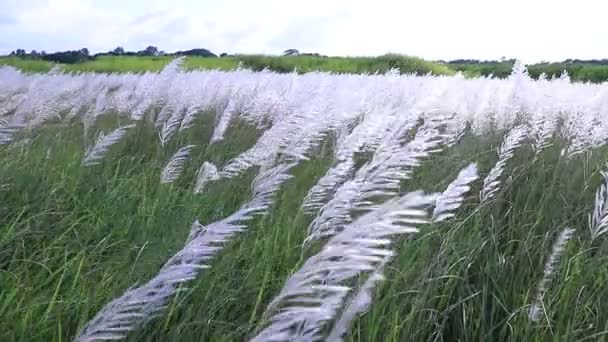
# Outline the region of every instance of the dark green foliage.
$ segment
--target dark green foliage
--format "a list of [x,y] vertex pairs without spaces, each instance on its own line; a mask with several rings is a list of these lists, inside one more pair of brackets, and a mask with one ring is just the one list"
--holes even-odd
[[182,56],[189,56],[210,57],[217,57],[217,55],[206,49],[198,48],[200,49],[192,49],[184,51],[178,51],[174,53],[175,55]]

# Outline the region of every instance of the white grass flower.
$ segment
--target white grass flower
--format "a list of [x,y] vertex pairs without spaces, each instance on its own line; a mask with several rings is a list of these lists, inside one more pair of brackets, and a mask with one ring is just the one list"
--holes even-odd
[[182,147],[172,156],[167,164],[164,168],[161,174],[160,179],[160,183],[163,184],[171,183],[179,178],[184,168],[186,160],[190,157],[191,150],[196,146],[194,145],[188,145],[183,147]]
[[95,145],[90,147],[86,152],[84,157],[82,161],[82,166],[90,166],[100,164],[101,160],[106,156],[111,146],[119,142],[126,134],[128,129],[135,127],[135,124],[120,127],[116,129],[107,135],[104,135],[101,130],[96,141]]
[[574,229],[567,228],[562,231],[553,245],[552,252],[545,265],[544,270],[543,277],[538,285],[536,297],[529,311],[529,319],[536,322],[539,321],[544,310],[543,299],[548,287],[550,284],[554,276],[555,268],[559,262],[561,257],[565,250],[568,242],[573,237]]

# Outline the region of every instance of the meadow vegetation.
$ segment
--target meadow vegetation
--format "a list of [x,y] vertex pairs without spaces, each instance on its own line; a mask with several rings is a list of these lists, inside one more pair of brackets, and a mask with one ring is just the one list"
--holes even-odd
[[[337,313],[325,308],[336,288],[345,288],[349,300],[371,279],[380,279],[359,306],[345,338],[349,341],[492,341],[603,340],[608,333],[608,246],[607,165],[607,123],[597,120],[605,110],[600,85],[571,84],[568,79],[534,82],[520,64],[507,80],[474,79],[390,74],[366,76],[317,74],[289,75],[275,73],[183,71],[172,64],[156,75],[26,75],[0,68],[0,139],[0,251],[0,341],[47,341],[125,339],[132,341],[240,341],[259,336],[277,321],[295,319],[301,324],[323,324],[313,340],[327,335],[349,301],[343,300]],[[82,331],[107,304],[134,289],[145,287],[174,256],[192,249],[175,269],[154,288],[168,293],[161,303],[152,300],[156,293],[137,299],[152,306],[141,309],[135,304],[129,315],[113,314],[125,324],[87,335]],[[312,264],[323,272],[315,289],[331,284],[320,302],[316,292],[291,294],[277,308],[292,310],[294,317],[281,317],[271,304],[286,289],[295,288],[290,280]],[[431,219],[430,212],[466,167],[474,163],[476,175],[464,184],[445,220]],[[263,213],[241,223],[239,230],[222,220],[243,209],[243,203],[271,194]],[[280,182],[279,190],[259,191],[255,176],[285,163],[292,178]],[[315,266],[315,257],[332,252],[326,245],[347,238],[353,233],[353,246]],[[176,179],[164,183],[162,176],[180,148],[192,145],[191,152],[174,170]],[[432,195],[425,204],[384,207],[389,202],[415,194],[416,189]],[[344,59],[334,59],[335,65],[309,62],[306,68],[358,68]],[[125,68],[161,66],[165,59],[138,59]],[[414,60],[410,66],[425,74],[448,72]],[[291,340],[297,329],[289,324],[288,329],[272,331],[277,340]],[[218,167],[197,192],[206,162]],[[109,59],[88,71],[109,71],[119,59]],[[182,68],[197,70],[206,59],[183,60]],[[389,66],[392,59],[368,60],[360,65]],[[221,58],[214,67],[229,69],[236,59]],[[314,186],[322,187],[325,199],[310,200]],[[106,144],[113,130],[123,127],[126,133]],[[100,154],[96,164],[85,162],[94,150]],[[210,235],[209,245],[190,243]],[[413,228],[406,233],[389,230],[404,226]],[[252,56],[249,65],[269,62]],[[388,230],[381,238],[364,234]],[[412,220],[402,218],[415,213],[425,214]],[[376,255],[356,255],[361,248]],[[337,285],[335,281],[346,273],[351,275]],[[280,64],[306,60],[285,58]],[[349,256],[353,257],[345,266],[338,263]],[[365,221],[378,210],[382,215]],[[562,99],[557,104],[547,93]],[[538,303],[538,317],[531,313]]]
[[[413,73],[423,75],[429,73],[437,75],[450,74],[455,72],[443,65],[412,57],[396,55],[388,55],[377,57],[327,57],[305,56],[273,56],[251,55],[238,55],[219,58],[195,57],[186,57],[183,65],[186,70],[207,70],[211,69],[228,70],[236,70],[239,66],[256,71],[267,69],[275,72],[288,73],[295,71],[301,73],[315,71],[343,73],[384,73],[392,68],[398,68],[404,73]],[[72,64],[58,64],[62,70],[70,72],[97,72],[101,73],[122,72],[158,72],[171,61],[173,57],[165,56],[150,57],[146,56],[99,56],[94,59]],[[0,64],[9,65],[32,72],[47,72],[54,64],[34,59],[11,57],[0,58]]]
[[[604,82],[608,80],[608,63],[592,63],[589,61],[576,61],[574,62],[569,62],[539,63],[528,65],[528,70],[529,74],[532,78],[537,79],[543,74],[548,78],[558,77],[566,71],[573,81],[599,83]],[[453,70],[463,72],[464,76],[471,77],[492,76],[500,78],[505,78],[509,76],[514,65],[514,61],[506,61],[502,62],[496,61],[490,61],[488,62],[462,63],[449,63],[448,66]]]
[[[444,62],[435,62],[408,56],[392,54],[375,57],[334,57],[301,55],[297,56],[235,55],[218,58],[191,56],[186,56],[183,64],[184,70],[235,70],[240,67],[258,71],[265,69],[281,73],[289,73],[295,71],[299,73],[314,72],[352,73],[356,74],[369,73],[385,73],[389,70],[397,68],[403,73],[443,75],[452,75],[459,71],[469,78],[488,76],[503,78],[509,77],[515,60],[502,61]],[[54,63],[35,58],[10,56],[0,57],[0,65],[10,65],[26,72],[47,72],[55,65],[68,72],[125,73],[158,72],[172,60],[174,56],[119,56],[103,55],[72,64]],[[528,65],[529,75],[536,80],[543,74],[548,78],[559,77],[565,70],[573,81],[599,83],[608,80],[608,64],[589,61],[539,63]]]
[[49,71],[53,68],[54,64],[53,63],[37,59],[22,58],[13,56],[0,56],[0,65],[11,66],[28,73],[44,73]]

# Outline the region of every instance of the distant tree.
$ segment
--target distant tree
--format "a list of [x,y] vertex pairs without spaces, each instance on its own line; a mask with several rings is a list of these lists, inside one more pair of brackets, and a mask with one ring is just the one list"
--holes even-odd
[[153,46],[149,46],[144,50],[143,51],[143,55],[148,56],[154,56],[158,55],[159,51],[157,47]]
[[66,51],[61,51],[43,55],[39,56],[44,60],[60,63],[75,63],[84,61],[90,59],[89,53],[88,49],[85,48],[80,50]]
[[210,57],[217,57],[217,55],[206,49],[200,48],[196,49],[194,49],[183,51],[179,51],[175,52],[176,55],[183,56],[189,56]]
[[38,52],[35,50],[31,50],[30,55],[30,56],[35,58],[40,56]]
[[289,50],[285,50],[283,53],[284,56],[296,56],[300,54],[298,50],[296,49],[287,49]]
[[21,57],[23,57],[27,55],[26,51],[23,49],[18,49],[16,50],[14,55]]
[[43,49],[40,53],[40,56],[46,56],[46,53]]
[[125,52],[124,48],[120,46],[116,47],[113,51],[112,50],[113,54],[120,55],[124,54]]
[[220,54],[220,57],[224,57],[228,56],[228,54],[224,52]]

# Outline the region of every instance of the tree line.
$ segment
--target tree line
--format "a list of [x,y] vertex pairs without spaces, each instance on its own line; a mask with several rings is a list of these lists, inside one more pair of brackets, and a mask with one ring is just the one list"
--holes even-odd
[[[44,51],[39,51],[33,50],[28,53],[23,49],[16,49],[8,55],[23,58],[41,59],[47,61],[59,63],[70,64],[92,60],[99,56],[163,56],[167,55],[172,56],[190,56],[213,57],[219,57],[207,49],[201,48],[172,52],[174,53],[167,53],[159,49],[155,46],[149,46],[142,50],[138,51],[126,51],[123,47],[119,47],[107,52],[98,53],[93,55],[90,54],[88,49],[84,48],[77,50],[71,50],[48,53]],[[224,52],[220,57],[227,56]]]

